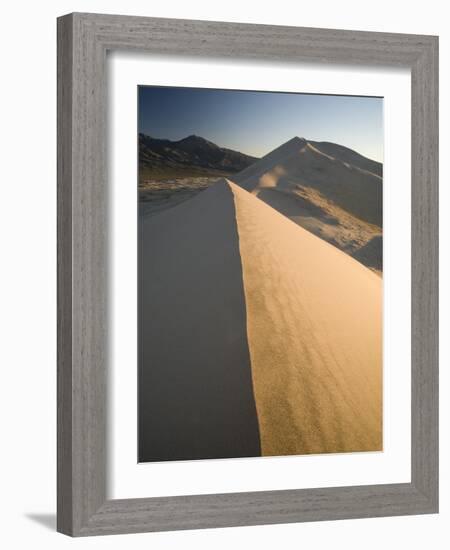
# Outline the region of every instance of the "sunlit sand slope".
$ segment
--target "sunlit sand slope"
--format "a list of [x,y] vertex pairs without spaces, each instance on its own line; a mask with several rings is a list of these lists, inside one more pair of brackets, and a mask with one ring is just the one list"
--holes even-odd
[[253,382],[260,432],[262,455],[271,455],[378,450],[382,449],[382,282],[378,276],[344,253],[295,224],[248,192],[230,182],[235,201],[247,315],[247,330]]

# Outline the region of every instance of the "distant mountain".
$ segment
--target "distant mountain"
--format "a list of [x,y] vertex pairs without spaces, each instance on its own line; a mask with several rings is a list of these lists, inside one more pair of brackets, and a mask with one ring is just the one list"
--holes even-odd
[[140,133],[139,138],[139,160],[140,168],[157,173],[190,169],[195,169],[195,171],[232,173],[239,172],[259,159],[229,149],[223,148],[199,136],[192,135],[178,141],[159,139]]

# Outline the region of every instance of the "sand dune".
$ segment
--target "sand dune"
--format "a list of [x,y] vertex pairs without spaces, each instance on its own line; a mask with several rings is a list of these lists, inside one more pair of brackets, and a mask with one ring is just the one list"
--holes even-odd
[[368,222],[381,226],[382,220],[382,203],[380,199],[382,191],[381,178],[377,175],[336,159],[321,151],[303,139],[294,138],[282,146],[276,149],[238,174],[233,177],[233,181],[240,184],[243,188],[256,194],[259,189],[270,188],[288,189],[298,185],[313,188],[342,208]]
[[140,419],[140,460],[157,460],[378,450],[382,447],[381,368],[381,280],[364,266],[297,225],[229,180],[222,180],[196,197],[144,221],[141,228]]
[[248,341],[263,455],[293,454],[372,450],[380,449],[382,444],[382,354],[382,287],[380,278],[348,256],[290,221],[236,185],[230,184],[234,194],[246,300]]
[[370,256],[356,253],[375,237],[381,237],[382,215],[382,178],[376,172],[381,173],[381,165],[337,144],[310,142],[297,137],[290,140],[233,177],[233,181],[291,219],[291,220],[347,253],[356,257],[368,267],[381,266],[381,248],[372,247]]
[[299,153],[307,144],[306,139],[295,137],[276,148],[254,163],[234,176],[232,181],[237,183],[248,191],[252,191],[260,185],[260,178],[266,173],[271,171],[283,160]]

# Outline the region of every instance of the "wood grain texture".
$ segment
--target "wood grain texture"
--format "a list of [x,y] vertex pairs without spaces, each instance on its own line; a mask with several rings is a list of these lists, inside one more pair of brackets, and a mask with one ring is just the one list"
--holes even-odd
[[[294,522],[395,515],[432,513],[438,510],[438,220],[438,37],[364,32],[87,14],[69,14],[58,21],[58,531],[74,536]],[[106,435],[108,344],[108,184],[106,170],[106,51],[128,49],[157,54],[242,58],[291,62],[317,62],[411,67],[412,76],[412,483],[385,485],[121,500],[108,501],[106,497],[107,466]]]
[[58,282],[57,305],[58,324],[57,329],[57,359],[58,363],[57,380],[57,390],[58,394],[57,413],[58,442],[57,449],[57,530],[64,532],[71,532],[73,491],[72,476],[72,442],[71,438],[72,412],[72,385],[71,381],[72,361],[72,295],[71,291],[72,271],[71,253],[72,249],[72,233],[71,229],[72,209],[71,177],[72,157],[72,65],[69,53],[72,51],[72,24],[71,17],[58,20],[58,51],[57,66],[58,100],[57,142],[58,146],[57,157],[57,175],[58,179],[57,194],[58,213],[57,228],[58,235],[57,246],[57,272]]
[[438,43],[436,39],[422,53],[412,67],[412,174],[412,321],[411,330],[412,352],[412,481],[416,488],[428,497],[437,510],[438,506],[438,312],[439,305],[438,290],[438,151]]

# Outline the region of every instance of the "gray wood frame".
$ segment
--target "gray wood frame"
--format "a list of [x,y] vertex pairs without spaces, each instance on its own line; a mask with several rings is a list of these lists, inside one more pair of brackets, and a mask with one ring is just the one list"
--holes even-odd
[[[61,532],[74,536],[266,524],[397,515],[434,513],[438,511],[438,109],[438,37],[379,33],[75,13],[58,18],[58,485],[57,529]],[[107,283],[108,215],[108,186],[106,164],[106,51],[123,49],[179,55],[228,57],[410,67],[412,74],[412,479],[410,483],[381,485],[119,500],[106,500],[107,459],[106,452],[107,346],[108,308]]]

